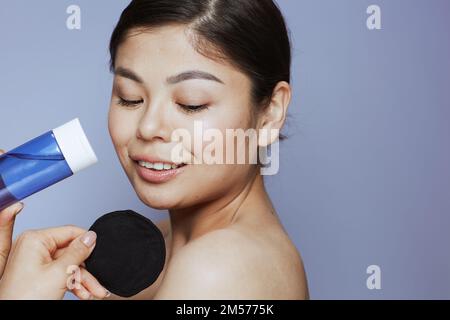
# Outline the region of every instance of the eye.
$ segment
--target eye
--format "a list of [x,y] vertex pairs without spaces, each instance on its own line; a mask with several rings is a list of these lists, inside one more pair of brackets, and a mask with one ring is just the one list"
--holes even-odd
[[179,106],[184,110],[189,113],[193,113],[202,111],[206,109],[208,109],[209,105],[208,104],[198,105],[187,105],[178,103],[178,107]]
[[127,100],[120,97],[119,96],[118,104],[125,107],[131,107],[136,106],[144,102],[143,100]]

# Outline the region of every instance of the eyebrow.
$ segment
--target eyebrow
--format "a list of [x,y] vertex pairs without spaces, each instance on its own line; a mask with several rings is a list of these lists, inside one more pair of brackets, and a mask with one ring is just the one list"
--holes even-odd
[[134,81],[140,84],[142,84],[144,83],[143,79],[138,76],[137,74],[130,70],[122,67],[119,67],[114,70],[114,75],[129,79]]
[[[184,81],[197,79],[213,81],[223,84],[225,83],[215,76],[209,73],[203,71],[197,70],[192,70],[190,71],[184,72],[175,76],[172,76],[166,79],[166,82],[171,85],[173,85]],[[144,84],[144,80],[132,71],[126,68],[119,67],[114,70],[114,74],[134,81],[140,84]]]
[[189,80],[198,79],[213,81],[223,84],[224,84],[224,82],[215,76],[209,73],[197,70],[194,70],[190,71],[184,72],[178,75],[170,77],[167,79],[167,83],[170,84],[176,84],[185,81]]

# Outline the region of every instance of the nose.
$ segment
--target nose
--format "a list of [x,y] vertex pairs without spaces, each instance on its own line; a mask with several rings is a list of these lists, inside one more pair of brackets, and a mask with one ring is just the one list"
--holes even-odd
[[159,140],[165,142],[169,142],[171,132],[169,122],[168,120],[169,106],[163,102],[149,104],[142,116],[139,122],[136,134],[138,138],[143,140],[150,141]]

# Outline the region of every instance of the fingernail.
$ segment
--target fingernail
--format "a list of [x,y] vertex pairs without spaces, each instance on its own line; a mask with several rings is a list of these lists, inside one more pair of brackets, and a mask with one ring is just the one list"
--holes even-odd
[[19,203],[17,206],[17,209],[15,213],[15,215],[17,215],[21,212],[24,207],[24,203],[20,202]]
[[96,240],[97,236],[95,232],[91,231],[88,232],[82,236],[81,241],[88,247],[92,247],[94,244]]

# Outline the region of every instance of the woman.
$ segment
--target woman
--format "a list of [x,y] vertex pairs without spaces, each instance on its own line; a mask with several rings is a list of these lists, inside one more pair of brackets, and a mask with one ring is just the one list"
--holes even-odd
[[[149,207],[168,210],[170,219],[159,224],[166,241],[167,255],[165,267],[157,282],[133,298],[140,299],[308,299],[307,283],[301,257],[282,226],[265,189],[260,162],[230,163],[223,164],[201,161],[208,144],[205,140],[200,140],[196,126],[200,123],[204,129],[213,129],[225,138],[227,130],[235,131],[253,129],[257,132],[279,132],[284,124],[291,97],[290,77],[291,51],[288,33],[282,14],[272,0],[134,0],[124,11],[113,33],[110,44],[111,64],[114,80],[109,116],[109,129],[116,152],[125,171],[139,198]],[[232,151],[244,152],[253,156],[251,143],[246,140],[230,148],[209,148],[209,155],[228,154]],[[183,160],[175,161],[173,155],[179,145],[172,134],[179,128],[190,134],[194,141],[182,141]],[[277,142],[278,136],[260,134],[257,141],[260,149]],[[89,289],[74,292],[81,298],[86,297]]]

